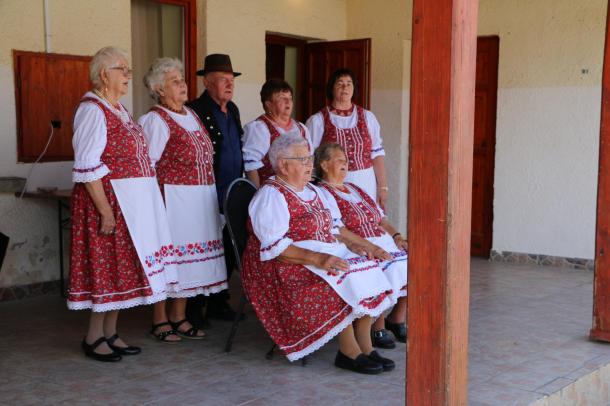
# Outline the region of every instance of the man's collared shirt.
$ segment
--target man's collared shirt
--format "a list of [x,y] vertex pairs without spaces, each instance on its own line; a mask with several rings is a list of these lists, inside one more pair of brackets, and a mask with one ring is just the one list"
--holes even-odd
[[220,206],[222,211],[222,204],[226,190],[229,185],[233,180],[242,176],[242,153],[240,145],[240,133],[237,124],[231,114],[222,112],[219,105],[214,102],[212,112],[221,132],[223,135],[223,140],[219,158],[220,165],[216,182],[217,192]]

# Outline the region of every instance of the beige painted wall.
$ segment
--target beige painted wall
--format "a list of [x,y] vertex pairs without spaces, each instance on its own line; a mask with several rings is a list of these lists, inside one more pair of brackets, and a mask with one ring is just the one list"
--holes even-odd
[[[0,272],[0,287],[57,279],[58,271],[57,231],[55,206],[51,202],[29,201],[19,201],[10,194],[0,194],[0,230],[11,237],[8,253]],[[43,0],[1,0],[0,5],[0,106],[0,176],[15,176],[26,177],[31,165],[17,163],[16,127],[12,49],[41,52],[45,50]],[[107,0],[103,2],[103,13],[100,7],[101,2],[76,0],[49,0],[51,47],[52,52],[82,55],[91,55],[104,45],[118,45],[130,51],[130,0]],[[55,186],[63,189],[71,186],[71,162],[40,164],[33,170],[30,183],[30,190],[40,186]],[[131,107],[131,97],[127,96],[124,101]]]
[[498,108],[497,113],[493,249],[497,250],[592,259],[594,253],[595,217],[603,52],[607,0],[510,0],[480,0],[479,35],[500,35]]
[[[500,35],[500,59],[499,88],[563,86],[599,86],[601,82],[602,59],[607,1],[603,0],[510,0],[480,0],[479,22],[479,35]],[[587,69],[589,73],[583,73],[581,69]]]
[[259,95],[260,89],[265,80],[265,32],[271,32],[294,35],[299,37],[329,40],[346,39],[346,0],[263,0],[251,1],[229,0],[202,0],[204,14],[199,16],[200,22],[199,27],[203,26],[202,44],[197,48],[204,52],[199,59],[202,66],[203,55],[207,53],[226,53],[230,54],[234,69],[243,73],[236,81],[236,91],[235,100],[240,108],[245,123],[253,119],[262,112]]
[[390,220],[404,232],[406,228],[407,200],[407,170],[409,110],[410,50],[412,0],[385,0],[382,7],[376,2],[365,0],[348,0],[347,5],[347,38],[372,38],[371,59],[372,88],[371,93],[371,109],[379,120],[386,153],[386,162],[390,192],[387,210]]

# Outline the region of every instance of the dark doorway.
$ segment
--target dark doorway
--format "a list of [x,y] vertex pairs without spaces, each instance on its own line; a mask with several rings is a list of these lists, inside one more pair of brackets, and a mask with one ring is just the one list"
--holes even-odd
[[336,41],[321,41],[311,42],[305,39],[296,38],[277,34],[266,34],[266,79],[279,78],[286,80],[295,89],[294,100],[295,104],[293,114],[295,119],[302,122],[326,105],[325,89],[326,83],[331,73],[336,69],[346,67],[353,70],[359,82],[359,93],[354,102],[368,109],[370,105],[370,63],[371,39]]
[[495,151],[496,116],[498,81],[499,40],[498,35],[488,37],[478,37],[477,42],[476,86],[474,137],[473,176],[472,209],[471,254],[475,256],[488,258],[492,247]]

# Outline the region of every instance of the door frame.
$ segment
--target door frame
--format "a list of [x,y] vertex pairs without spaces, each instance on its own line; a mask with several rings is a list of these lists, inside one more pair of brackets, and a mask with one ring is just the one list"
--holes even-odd
[[197,78],[196,74],[197,68],[197,0],[150,0],[150,1],[162,4],[166,4],[180,6],[183,8],[183,13],[184,30],[183,34],[184,42],[184,76],[187,84],[189,100],[197,97]]
[[[493,210],[495,175],[496,133],[497,129],[497,107],[498,87],[499,65],[500,37],[497,35],[490,35],[488,36],[477,36],[477,45],[480,40],[492,40],[497,43],[497,51],[493,67],[497,70],[493,81],[490,85],[495,91],[495,96],[489,109],[493,111],[493,121],[490,132],[492,136],[488,147],[491,152],[491,157],[490,168],[488,172],[489,179],[485,187],[491,195],[489,200],[486,204],[490,214],[489,222],[484,233],[485,239],[488,243],[482,248],[481,252],[475,254],[471,243],[471,255],[489,259],[493,245],[493,226],[494,212]],[[475,82],[475,93],[476,91],[476,80]],[[474,148],[473,150],[473,161],[474,159]],[[476,213],[472,213],[473,218]],[[476,127],[476,119],[475,124]]]
[[266,33],[265,38],[265,45],[270,44],[295,47],[297,50],[297,76],[296,80],[302,89],[298,93],[295,88],[294,91],[293,98],[298,98],[298,103],[294,103],[300,107],[295,112],[295,116],[298,121],[304,122],[308,117],[305,117],[306,93],[304,90],[306,75],[305,68],[305,52],[308,42],[307,40],[275,33]]

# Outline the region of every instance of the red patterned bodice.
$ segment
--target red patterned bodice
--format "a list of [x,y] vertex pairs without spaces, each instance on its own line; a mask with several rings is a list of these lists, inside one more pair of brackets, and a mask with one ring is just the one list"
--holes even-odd
[[330,116],[330,111],[327,106],[321,110],[324,121],[324,133],[320,143],[333,142],[340,144],[345,150],[348,161],[348,170],[353,171],[367,169],[373,166],[371,157],[372,147],[372,140],[366,123],[365,110],[359,106],[355,106],[357,117],[357,123],[355,127],[345,129],[337,128],[332,122]]
[[150,110],[159,115],[168,126],[170,135],[160,159],[156,164],[157,176],[160,184],[185,185],[211,185],[215,183],[213,168],[213,157],[214,149],[208,133],[196,114],[190,111],[197,121],[200,130],[188,131],[175,121],[168,112],[156,106]]
[[98,99],[91,97],[86,97],[81,100],[81,103],[89,102],[97,105],[104,112],[107,128],[106,141],[106,145],[101,157],[101,161],[107,166],[110,171],[108,175],[109,179],[115,179],[145,177],[150,177],[155,176],[155,171],[149,158],[147,145],[143,133],[142,128],[130,117],[130,121],[125,123],[103,103]]
[[336,241],[332,232],[333,224],[332,216],[329,209],[324,207],[319,195],[311,185],[306,185],[306,188],[312,189],[315,193],[315,198],[309,201],[302,200],[292,189],[280,182],[272,179],[268,179],[266,184],[276,188],[284,197],[287,203],[290,215],[289,230],[285,236],[295,241],[314,240],[332,243]]
[[385,233],[380,224],[382,216],[375,203],[371,197],[359,187],[352,183],[347,183],[343,184],[350,190],[350,193],[357,193],[361,198],[360,202],[354,203],[342,198],[340,194],[329,184],[322,182],[320,185],[330,192],[334,196],[342,216],[342,221],[348,229],[363,238],[376,237],[380,237]]
[[[270,161],[268,153],[266,153],[262,160],[263,166],[258,169],[259,180],[259,184],[263,184],[267,179],[275,174]],[[268,129],[270,135],[269,146],[281,135],[271,120],[265,115],[262,115],[256,119],[265,124]],[[307,140],[304,126],[297,122],[295,122],[300,131],[300,135],[306,140]]]

